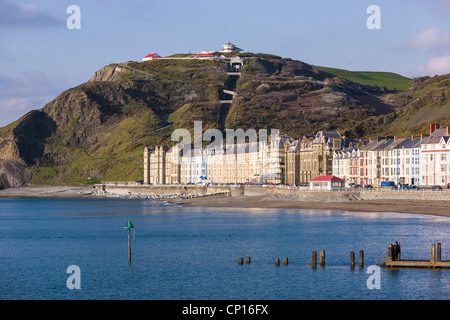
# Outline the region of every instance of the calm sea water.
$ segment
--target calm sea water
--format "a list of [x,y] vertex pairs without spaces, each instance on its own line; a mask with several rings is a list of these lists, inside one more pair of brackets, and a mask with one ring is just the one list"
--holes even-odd
[[[406,269],[391,271],[382,268],[380,275],[381,288],[370,290],[367,286],[367,267],[374,264],[377,257],[386,250],[387,243],[398,241],[402,243],[402,258],[429,259],[431,243],[441,242],[443,259],[450,259],[450,219],[422,215],[306,210],[216,208],[196,208],[180,207],[161,202],[137,200],[81,199],[0,199],[0,299],[125,299],[178,300],[191,299],[246,300],[349,299],[353,300],[402,299],[448,299],[450,295],[450,270]],[[80,268],[81,289],[68,290],[66,282],[70,274],[66,272],[69,265],[76,265]],[[129,219],[136,227],[136,235],[132,243],[132,263],[128,264],[127,247],[127,230],[122,228]],[[312,251],[326,251],[326,267],[313,269],[307,263]],[[365,250],[365,268],[349,270],[349,251],[355,251],[357,258],[359,250]],[[289,265],[276,267],[274,259],[289,257]],[[238,265],[238,258],[252,257],[251,265]]]

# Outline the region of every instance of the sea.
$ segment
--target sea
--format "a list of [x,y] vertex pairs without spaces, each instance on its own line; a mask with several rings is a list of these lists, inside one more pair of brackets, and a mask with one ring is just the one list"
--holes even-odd
[[[11,300],[247,300],[447,300],[450,296],[450,269],[406,269],[390,270],[377,265],[378,259],[386,252],[388,243],[401,242],[402,259],[430,259],[431,244],[442,243],[442,259],[450,259],[450,218],[426,215],[397,213],[393,212],[351,212],[335,210],[314,210],[186,207],[162,201],[127,199],[76,199],[10,198],[0,200],[0,300]],[[311,264],[312,251],[316,251],[318,256],[322,249],[325,253],[325,265],[314,268]],[[134,226],[130,233],[131,264],[128,259],[128,229],[124,228],[129,220]],[[360,267],[357,262],[360,250],[364,250],[364,265]],[[355,252],[356,268],[350,268],[350,252]],[[239,258],[250,257],[251,263],[238,264]],[[282,261],[278,267],[275,263],[276,258]],[[289,264],[282,264],[285,257]]]

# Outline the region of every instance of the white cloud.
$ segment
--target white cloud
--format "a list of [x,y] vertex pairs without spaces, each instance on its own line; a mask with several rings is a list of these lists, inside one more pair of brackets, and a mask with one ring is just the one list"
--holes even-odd
[[0,0],[0,28],[25,28],[36,27],[40,28],[42,27],[65,26],[63,19],[56,17],[50,13],[43,10],[34,5],[21,4],[17,4],[7,0]]
[[33,109],[40,109],[64,90],[65,90],[68,82],[64,79],[51,76],[41,71],[29,71],[17,76],[13,77],[0,74],[0,127],[4,126],[16,120],[29,111]]
[[21,97],[15,97],[11,98],[7,98],[2,100],[0,100],[0,104],[2,112],[19,111],[23,112],[24,111],[29,110],[32,106],[32,102],[30,99]]
[[450,11],[450,0],[441,0],[438,2],[437,9],[437,10],[442,12],[443,11]]
[[444,56],[436,57],[429,60],[425,65],[421,64],[416,68],[416,70],[419,74],[432,76],[436,75],[449,74],[450,72],[450,55],[446,55]]
[[414,48],[427,47],[431,47],[444,46],[450,44],[450,33],[443,31],[438,27],[432,27],[418,33],[410,42],[407,46]]

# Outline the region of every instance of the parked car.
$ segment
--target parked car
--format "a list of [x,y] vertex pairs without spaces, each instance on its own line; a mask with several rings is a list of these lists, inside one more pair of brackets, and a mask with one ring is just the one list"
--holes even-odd
[[362,186],[357,184],[354,184],[350,187],[355,189],[358,188],[362,188]]
[[383,188],[396,188],[396,186],[394,182],[390,181],[383,181],[380,186]]
[[418,190],[421,189],[419,187],[414,185],[412,185],[408,186],[409,191],[410,190],[415,190],[413,189]]
[[364,188],[369,189],[373,189],[373,186],[371,185],[365,185]]
[[432,186],[432,190],[433,190],[437,191],[442,190],[442,187],[437,185],[438,186]]

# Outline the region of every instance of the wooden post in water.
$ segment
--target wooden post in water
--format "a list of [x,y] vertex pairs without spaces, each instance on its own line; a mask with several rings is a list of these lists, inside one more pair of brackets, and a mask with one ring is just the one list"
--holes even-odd
[[392,261],[393,260],[392,251],[392,244],[390,243],[388,243],[388,247],[387,251],[388,255],[388,261]]
[[131,241],[130,232],[130,228],[128,228],[128,260],[130,264],[131,262]]
[[350,253],[350,268],[353,269],[354,269],[355,265],[355,254],[352,250]]
[[280,266],[280,260],[277,258],[275,261],[275,265],[278,266]]
[[359,252],[359,268],[361,268],[361,270],[364,266],[364,252],[365,251],[361,250]]
[[441,242],[437,243],[437,252],[436,261],[441,261],[441,243],[439,243]]
[[283,259],[283,263],[284,265],[288,265],[288,258],[286,257],[284,258]]
[[248,256],[247,255],[245,262],[246,264],[250,264],[251,262],[251,258]]
[[320,253],[320,258],[319,260],[320,266],[324,267],[325,265],[325,250],[321,250]]
[[239,265],[243,265],[243,258],[242,257],[238,259],[238,263]]
[[315,251],[312,252],[312,257],[311,264],[313,268],[316,268],[317,266],[317,252]]
[[433,244],[431,246],[431,263],[433,263],[437,260],[435,259],[436,257],[436,246],[437,245]]

